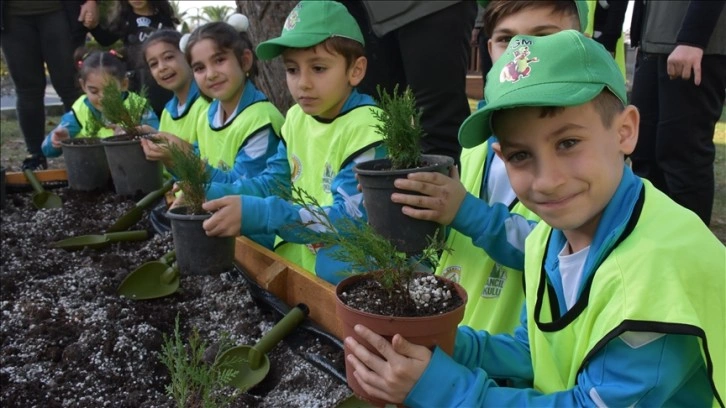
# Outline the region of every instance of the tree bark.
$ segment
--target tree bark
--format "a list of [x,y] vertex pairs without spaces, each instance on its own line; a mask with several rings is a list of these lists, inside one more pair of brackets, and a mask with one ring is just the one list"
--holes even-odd
[[[263,41],[280,35],[285,19],[297,2],[293,1],[252,1],[236,0],[237,11],[247,16],[250,22],[248,31],[252,43],[256,45]],[[294,102],[287,88],[284,67],[279,58],[268,61],[257,61],[259,73],[254,83],[264,92],[272,103],[276,105],[284,115]]]

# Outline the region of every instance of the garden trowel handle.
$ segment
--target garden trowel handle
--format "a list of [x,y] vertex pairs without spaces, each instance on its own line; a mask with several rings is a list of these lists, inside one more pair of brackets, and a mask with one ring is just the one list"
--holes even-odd
[[148,238],[148,232],[145,230],[136,230],[132,231],[127,231],[110,233],[104,234],[109,242],[134,241],[140,241],[144,240]]
[[173,186],[174,182],[173,178],[165,182],[160,189],[152,191],[136,203],[136,207],[141,208],[145,208],[154,203],[158,199],[168,192]]
[[162,256],[159,260],[161,262],[167,265],[171,265],[176,259],[176,254],[175,250],[171,250],[173,251],[168,252]]
[[43,187],[42,186],[35,175],[32,170],[28,169],[26,169],[25,171],[24,169],[24,174],[27,180],[28,180],[35,192],[40,193],[44,191]]
[[250,350],[248,356],[249,365],[253,370],[259,368],[264,356],[277,345],[280,341],[297,327],[306,317],[309,313],[309,309],[306,304],[301,303],[292,309],[259,340]]

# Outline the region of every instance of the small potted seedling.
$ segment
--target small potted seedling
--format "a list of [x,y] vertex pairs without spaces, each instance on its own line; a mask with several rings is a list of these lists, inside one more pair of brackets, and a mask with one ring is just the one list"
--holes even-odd
[[[350,275],[336,285],[336,312],[345,337],[352,336],[361,344],[368,344],[353,331],[356,324],[362,324],[389,340],[398,333],[413,343],[430,347],[438,346],[448,353],[452,354],[458,325],[464,316],[467,294],[461,286],[454,282],[426,271],[426,267],[435,269],[440,251],[447,250],[444,243],[435,236],[431,237],[421,252],[411,256],[402,252],[389,240],[376,232],[370,225],[348,218],[339,219],[334,226],[318,202],[304,190],[293,186],[290,200],[302,206],[312,217],[309,223],[317,224],[315,230],[305,228],[303,234],[310,234],[310,239],[324,246],[335,248],[332,257],[351,266],[351,271],[341,271]],[[370,396],[359,386],[352,369],[346,362],[346,376],[350,387],[358,396],[377,405],[386,403]],[[345,354],[351,354],[346,345]],[[375,348],[367,346],[373,353]]]
[[178,180],[177,184],[183,194],[183,205],[172,208],[166,213],[171,222],[172,233],[176,252],[178,266],[181,274],[216,274],[227,270],[232,266],[234,253],[234,237],[208,237],[201,224],[212,215],[202,208],[210,179],[210,175],[206,168],[206,163],[193,150],[182,144],[171,143],[163,145],[170,151],[171,170]]
[[76,190],[89,191],[106,188],[108,184],[110,173],[104,147],[98,135],[103,127],[100,119],[91,115],[86,125],[76,137],[62,142],[69,187]]
[[416,172],[439,172],[446,175],[455,162],[451,157],[439,155],[422,155],[420,147],[420,139],[425,135],[420,123],[421,112],[416,109],[413,93],[409,87],[403,93],[399,93],[397,85],[390,95],[379,87],[378,92],[381,97],[379,103],[380,110],[373,113],[381,123],[375,126],[375,131],[381,135],[388,154],[387,158],[358,163],[354,168],[362,190],[368,221],[374,230],[393,242],[398,249],[410,255],[421,252],[427,245],[427,238],[435,236],[443,237],[441,226],[435,222],[420,220],[409,217],[402,213],[402,205],[392,202],[390,197],[393,192],[404,192],[394,187],[393,182],[399,178],[406,178],[408,174]]
[[102,139],[105,150],[109,167],[117,194],[128,195],[147,194],[160,188],[163,182],[162,175],[163,167],[160,162],[147,160],[140,143],[140,138],[146,136],[140,129],[143,115],[149,108],[145,90],[141,91],[139,95],[130,94],[125,98],[116,81],[108,81],[103,88],[103,97],[101,101],[104,118],[110,123],[123,130],[123,134]]

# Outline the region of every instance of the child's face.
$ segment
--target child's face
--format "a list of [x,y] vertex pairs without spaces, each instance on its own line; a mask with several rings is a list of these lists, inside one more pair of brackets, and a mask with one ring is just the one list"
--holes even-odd
[[603,210],[610,200],[621,180],[624,163],[624,156],[632,152],[637,140],[638,110],[631,106],[615,116],[609,130],[604,126],[598,113],[591,102],[583,105],[567,108],[553,116],[541,117],[541,109],[537,107],[524,107],[500,111],[495,114],[494,129],[499,141],[492,146],[499,157],[504,161],[512,187],[520,201],[552,227],[563,230],[573,247],[578,241],[580,249],[590,244]]
[[128,2],[133,10],[136,12],[139,11],[146,11],[149,7],[148,0],[128,0]]
[[110,75],[105,74],[98,71],[92,71],[87,74],[85,79],[80,79],[80,84],[82,89],[88,98],[89,101],[97,110],[102,111],[101,105],[101,101],[103,98],[103,87],[110,81],[116,81],[122,91],[126,91],[128,86],[128,80],[119,81],[118,79]]
[[511,38],[518,35],[543,36],[556,33],[568,29],[579,29],[579,22],[576,16],[572,16],[559,12],[555,12],[553,6],[547,5],[542,7],[530,7],[500,19],[492,32],[492,35],[487,44],[492,61],[496,62],[506,50]]
[[[196,81],[202,93],[223,103],[237,103],[244,89],[245,77],[245,71],[231,49],[223,50],[219,49],[214,41],[206,38],[192,45],[191,54],[191,67]],[[247,49],[243,58],[243,63],[251,65],[252,55]]]
[[288,88],[294,99],[306,114],[320,117],[326,119],[333,119],[339,114],[353,87],[357,86],[365,75],[366,61],[364,57],[358,58],[349,69],[344,58],[341,54],[332,54],[323,47],[319,45],[311,49],[295,49],[291,48],[284,51],[282,55],[286,70],[286,76]]
[[166,42],[158,41],[147,47],[145,57],[151,73],[156,82],[163,88],[176,92],[182,91],[191,82],[192,78],[191,70],[182,53],[177,47]]

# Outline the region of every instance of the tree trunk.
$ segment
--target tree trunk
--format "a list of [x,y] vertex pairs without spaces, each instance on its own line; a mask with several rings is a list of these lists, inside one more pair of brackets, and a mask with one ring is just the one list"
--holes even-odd
[[[285,19],[297,2],[293,1],[252,1],[236,0],[237,11],[247,16],[250,22],[249,33],[252,43],[256,45],[266,40],[280,35]],[[294,102],[287,88],[284,67],[279,58],[268,61],[258,61],[258,67],[259,73],[255,83],[279,109],[284,115]]]

